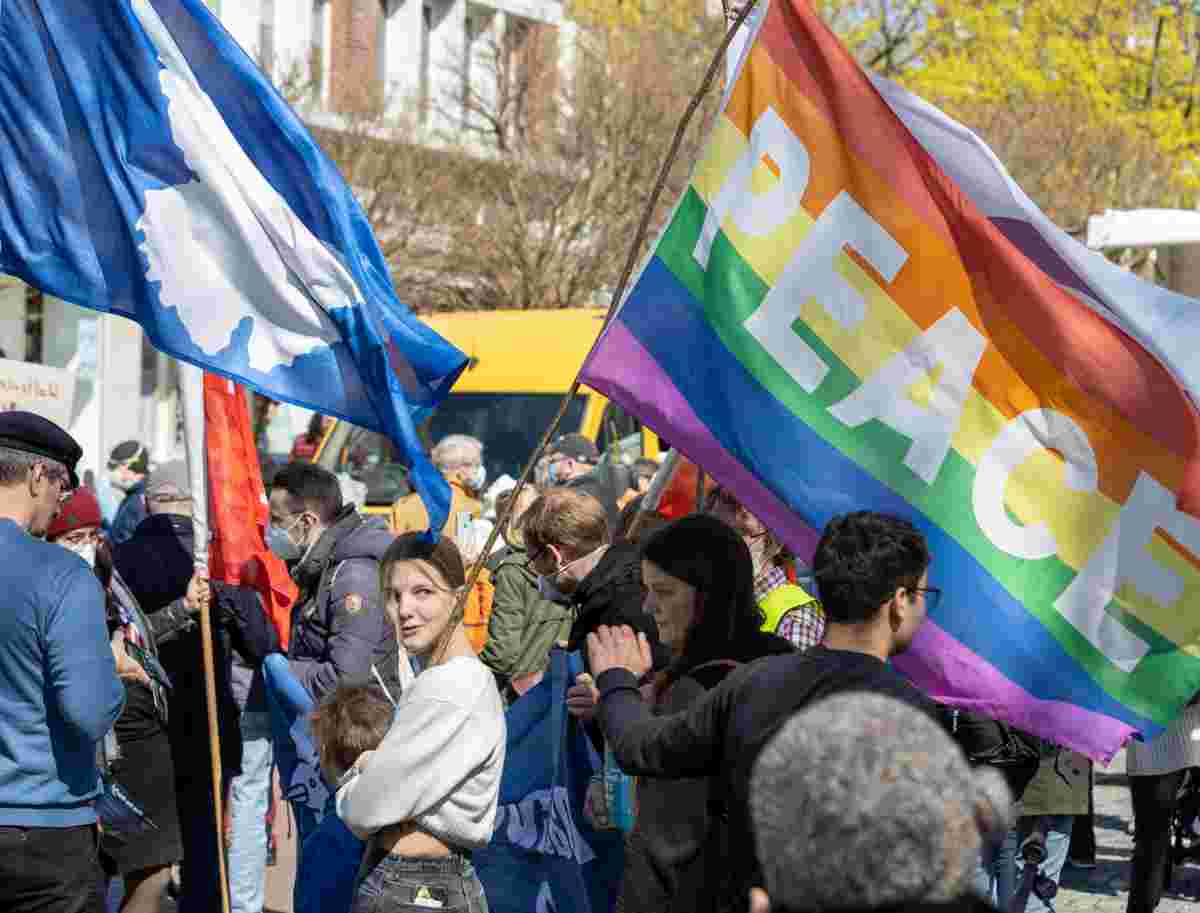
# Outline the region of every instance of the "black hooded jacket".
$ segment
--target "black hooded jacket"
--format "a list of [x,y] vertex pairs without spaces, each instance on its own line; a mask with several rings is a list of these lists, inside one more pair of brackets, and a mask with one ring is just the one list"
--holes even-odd
[[[203,648],[198,618],[187,611],[182,602],[194,572],[194,534],[191,518],[163,513],[146,518],[127,541],[113,547],[113,564],[147,616],[158,642],[159,659],[172,682],[168,727],[177,773],[208,771],[210,763],[207,751],[199,746],[207,742],[207,703],[204,682]],[[229,683],[230,652],[236,650],[247,664],[255,668],[266,654],[279,647],[275,633],[253,590],[214,582],[212,615],[219,732],[222,748],[222,762],[226,773],[236,773],[241,763],[241,742],[237,710]]]
[[571,597],[571,604],[576,616],[568,638],[568,651],[580,650],[587,666],[586,637],[599,627],[627,625],[636,632],[644,633],[651,644],[654,655],[654,669],[665,668],[670,656],[660,643],[657,626],[653,617],[644,611],[640,551],[635,545],[615,544],[608,548],[595,568],[580,583]]

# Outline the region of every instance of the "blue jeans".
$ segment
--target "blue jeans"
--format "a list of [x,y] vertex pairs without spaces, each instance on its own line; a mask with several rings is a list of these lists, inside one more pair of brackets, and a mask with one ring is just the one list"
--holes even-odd
[[458,855],[442,859],[409,859],[387,854],[372,866],[357,887],[351,913],[387,913],[391,911],[413,911],[424,908],[441,910],[445,913],[490,913],[483,888],[470,861]]
[[[1037,819],[1029,816],[1020,818],[1016,827],[1009,831],[1001,845],[986,851],[975,880],[975,893],[992,902],[1000,911],[1009,911],[1024,874],[1024,864],[1019,855],[1021,843],[1029,836]],[[1039,865],[1040,873],[1058,885],[1067,857],[1074,817],[1070,815],[1042,816],[1046,838],[1047,859]],[[1049,913],[1050,908],[1031,891],[1024,913]]]
[[[1051,880],[1057,886],[1060,882],[1061,874],[1067,859],[1071,835],[1075,819],[1073,815],[1042,816],[1046,838],[1047,858],[1038,866],[1040,874]],[[1022,816],[1017,826],[1006,838],[1005,846],[1011,849],[1015,874],[1014,893],[1019,889],[1024,873],[1024,864],[1019,855],[1020,844],[1032,831],[1036,818]],[[1031,892],[1025,908],[1026,913],[1049,913],[1051,908]]]
[[263,913],[268,842],[265,820],[269,805],[273,754],[269,713],[246,711],[241,714],[240,726],[243,745],[242,773],[232,779],[229,794],[229,809],[231,829],[227,853],[231,913]]
[[985,845],[981,853],[981,859],[974,875],[973,886],[974,893],[1001,911],[1007,911],[1014,889],[1015,873],[1014,862],[1006,835],[1004,840],[999,843],[990,843]]

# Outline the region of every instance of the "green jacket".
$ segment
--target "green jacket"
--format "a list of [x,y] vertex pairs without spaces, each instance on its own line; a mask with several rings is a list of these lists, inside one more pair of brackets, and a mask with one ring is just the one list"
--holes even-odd
[[1086,757],[1065,749],[1061,749],[1048,757],[1043,757],[1037,773],[1027,786],[1021,798],[1018,811],[1022,815],[1079,815],[1087,813],[1090,784],[1090,762]]
[[509,547],[489,561],[494,589],[493,605],[488,628],[488,639],[479,657],[505,685],[510,679],[542,670],[548,665],[548,653],[556,642],[567,640],[574,618],[572,608],[543,599],[538,592],[536,575],[528,566],[528,557],[524,550]]

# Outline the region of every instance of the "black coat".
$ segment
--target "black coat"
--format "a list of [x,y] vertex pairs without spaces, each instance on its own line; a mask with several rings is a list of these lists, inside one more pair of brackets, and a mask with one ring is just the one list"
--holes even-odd
[[[204,682],[203,649],[198,618],[188,613],[181,603],[194,572],[193,548],[194,536],[191,518],[165,514],[152,516],[143,521],[129,540],[113,547],[113,563],[149,619],[158,641],[159,658],[172,683],[168,729],[177,776],[206,775],[209,768],[207,697]],[[225,775],[237,774],[241,763],[241,740],[237,707],[229,686],[230,651],[237,650],[247,664],[256,667],[267,653],[278,649],[277,636],[253,590],[214,583],[212,616],[219,731]]]
[[591,573],[581,581],[571,597],[571,604],[576,614],[568,639],[568,651],[581,651],[587,667],[586,637],[599,627],[627,625],[635,632],[645,633],[654,653],[654,669],[661,669],[670,662],[669,652],[660,642],[656,623],[651,615],[644,611],[640,551],[635,545],[615,544],[610,546]]

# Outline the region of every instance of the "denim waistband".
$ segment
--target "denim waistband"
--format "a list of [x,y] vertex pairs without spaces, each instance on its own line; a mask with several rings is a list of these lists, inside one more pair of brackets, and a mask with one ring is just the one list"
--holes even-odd
[[471,871],[470,852],[455,851],[447,857],[435,858],[414,858],[382,853],[376,853],[370,868],[384,867],[390,871],[401,871],[416,874],[465,874]]

